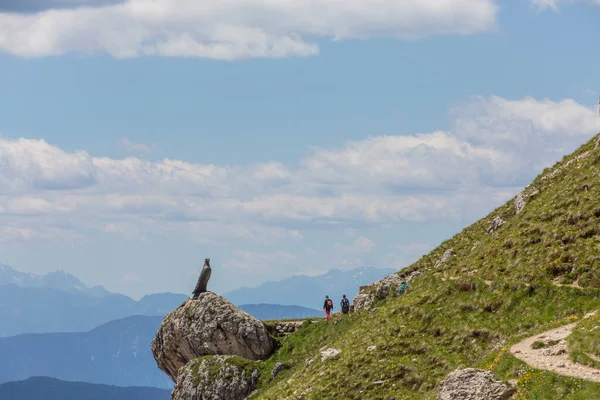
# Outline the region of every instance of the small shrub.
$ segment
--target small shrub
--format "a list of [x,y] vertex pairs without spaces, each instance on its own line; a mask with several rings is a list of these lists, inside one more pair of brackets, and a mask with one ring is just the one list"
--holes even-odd
[[532,343],[531,348],[534,349],[539,349],[543,348],[548,347],[548,344],[544,342],[540,341],[536,341]]
[[551,275],[553,278],[564,274],[569,272],[572,268],[572,266],[558,263],[554,263],[549,265],[545,267],[545,269],[547,273]]
[[513,239],[509,239],[503,243],[502,246],[503,247],[506,249],[512,249],[515,244],[514,240]]
[[472,312],[477,310],[478,308],[476,305],[472,304],[463,304],[459,307],[461,311]]
[[458,288],[460,292],[465,292],[476,291],[476,287],[474,283],[463,282],[459,284]]
[[494,312],[496,311],[502,306],[503,302],[502,300],[500,300],[493,302],[489,302],[484,305],[483,310],[487,312]]

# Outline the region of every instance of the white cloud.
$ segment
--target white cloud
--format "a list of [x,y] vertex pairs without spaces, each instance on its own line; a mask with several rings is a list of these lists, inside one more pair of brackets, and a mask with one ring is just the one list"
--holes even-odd
[[512,195],[545,167],[552,164],[600,131],[600,121],[595,110],[568,100],[556,101],[531,99],[509,100],[493,96],[488,98],[476,97],[451,109],[455,124],[451,130],[411,135],[382,136],[351,142],[334,149],[317,148],[293,170],[277,162],[231,166],[203,165],[168,159],[156,162],[144,161],[134,157],[119,160],[92,156],[85,151],[67,152],[42,140],[0,138],[0,226],[4,227],[1,241],[51,238],[88,229],[140,239],[153,235],[180,236],[202,244],[221,244],[230,241],[265,243],[301,241],[307,229],[339,229],[342,234],[356,237],[356,228],[366,224],[391,224],[400,222],[463,221],[482,214]]
[[292,265],[297,265],[297,257],[295,254],[283,251],[264,252],[242,251],[237,250],[233,252],[233,257],[225,261],[223,265],[234,269],[241,270],[255,274],[277,274],[288,269]]
[[224,0],[220,1],[158,0],[128,0],[122,4],[100,7],[82,7],[70,9],[49,10],[29,15],[6,13],[0,13],[0,50],[25,57],[39,57],[73,52],[92,53],[107,53],[120,59],[148,55],[187,57],[202,57],[225,60],[264,57],[310,56],[318,53],[317,39],[341,40],[374,37],[391,37],[409,40],[448,34],[466,35],[495,29],[498,7],[494,0],[353,0]]
[[366,237],[362,236],[358,238],[353,242],[353,249],[356,251],[368,253],[372,251],[376,246],[376,243]]
[[544,9],[550,9],[554,11],[559,11],[559,4],[569,4],[577,2],[586,2],[592,4],[600,5],[600,0],[530,0],[532,4],[543,10]]

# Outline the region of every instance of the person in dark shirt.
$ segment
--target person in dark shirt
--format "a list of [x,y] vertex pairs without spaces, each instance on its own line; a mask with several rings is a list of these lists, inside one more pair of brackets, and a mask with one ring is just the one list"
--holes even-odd
[[341,309],[343,314],[348,314],[349,312],[350,307],[350,303],[345,294],[344,294],[340,304],[341,305]]

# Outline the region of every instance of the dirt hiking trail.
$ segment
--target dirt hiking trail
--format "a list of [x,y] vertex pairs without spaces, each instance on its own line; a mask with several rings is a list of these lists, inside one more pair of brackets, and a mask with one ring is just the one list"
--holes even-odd
[[[531,367],[542,370],[548,370],[561,375],[568,376],[595,382],[600,382],[600,370],[587,366],[575,363],[568,358],[566,338],[571,334],[577,323],[572,323],[539,334],[526,339],[514,345],[510,348],[510,352],[516,357],[525,362]],[[546,344],[546,347],[535,349],[531,348],[534,342],[542,342]],[[584,316],[587,318],[595,313]]]

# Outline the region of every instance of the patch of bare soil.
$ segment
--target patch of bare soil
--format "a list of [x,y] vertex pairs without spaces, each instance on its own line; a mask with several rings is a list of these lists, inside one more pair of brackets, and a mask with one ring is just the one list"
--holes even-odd
[[566,339],[571,333],[576,323],[572,323],[561,327],[544,332],[526,339],[514,345],[510,348],[510,352],[516,357],[525,362],[532,367],[538,369],[551,371],[558,374],[587,380],[596,382],[600,382],[600,370],[587,366],[575,363],[569,360],[567,352],[567,346]]

